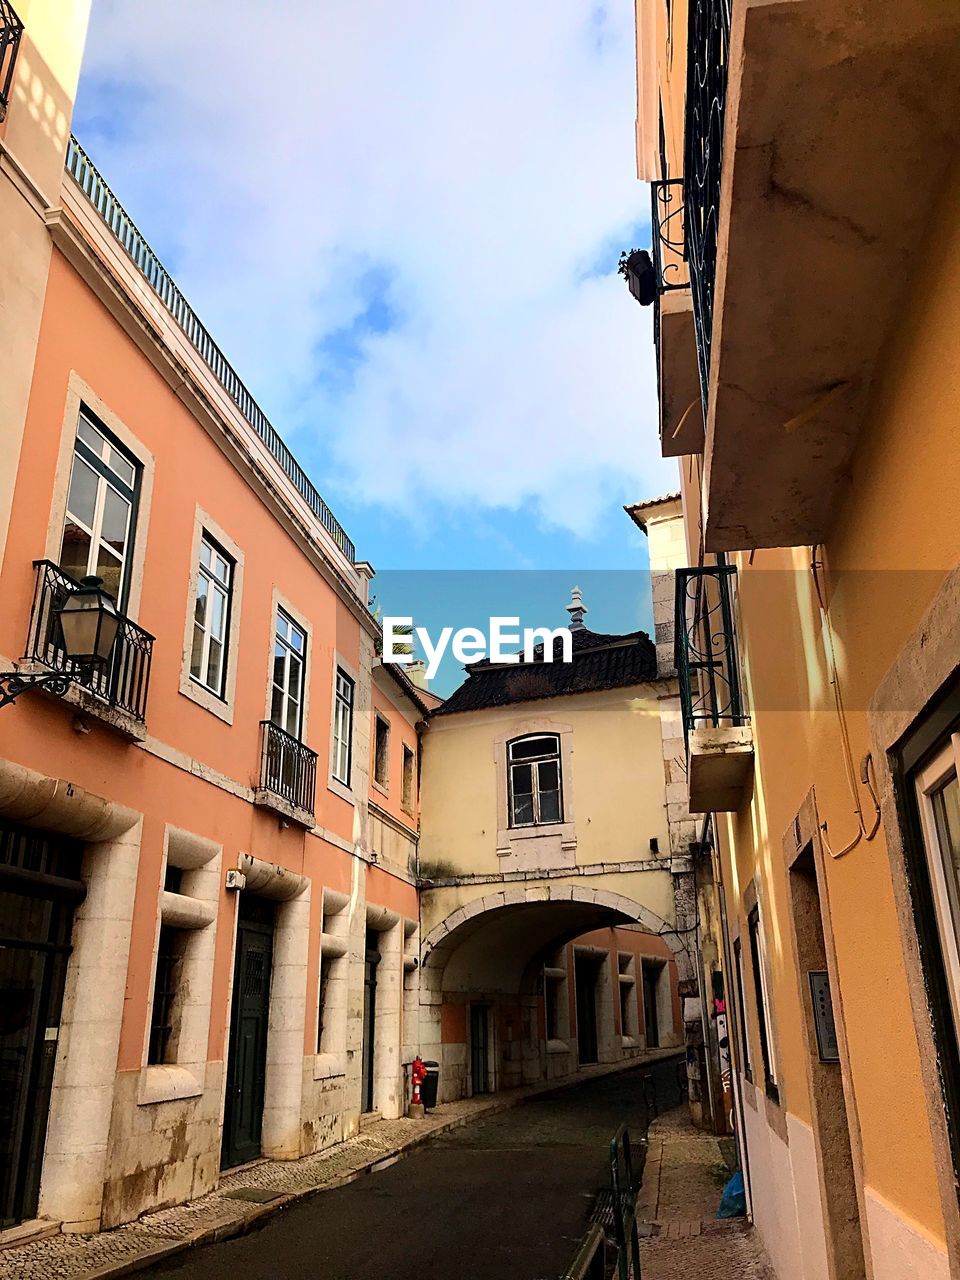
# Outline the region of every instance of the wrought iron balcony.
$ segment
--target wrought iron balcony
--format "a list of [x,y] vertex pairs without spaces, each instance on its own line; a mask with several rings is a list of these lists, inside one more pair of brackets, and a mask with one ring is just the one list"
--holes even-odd
[[689,286],[689,277],[685,258],[686,254],[684,188],[683,179],[669,179],[651,183],[651,216],[653,259],[658,294]]
[[[279,811],[305,824],[308,817],[312,820],[315,802],[317,754],[300,741],[271,721],[261,721],[262,741],[260,784],[256,794],[256,802]],[[276,800],[285,802],[285,806],[277,806]]]
[[0,0],[0,122],[4,119],[8,108],[15,67],[24,25],[17,15],[9,0]]
[[683,568],[676,571],[675,620],[675,656],[686,735],[698,727],[739,727],[749,723],[744,704],[732,598],[736,574],[735,565],[716,565],[699,568]]
[[733,565],[716,565],[707,567],[679,569],[676,574],[675,619],[675,659],[678,673],[686,749],[689,809],[691,813],[734,811],[740,807],[752,773],[754,754],[752,736],[743,695],[733,596],[737,570]]
[[692,291],[702,398],[706,415],[711,349],[721,181],[721,172],[729,53],[731,0],[690,0],[689,12],[685,134],[684,191],[687,255]]
[[[150,676],[154,637],[122,614],[111,658],[104,667],[95,671],[84,680],[84,687],[106,706],[122,713],[140,724],[144,723]],[[57,611],[80,584],[52,561],[40,560],[34,562],[36,578],[26,651],[23,660],[71,676],[76,670],[73,660],[68,657]]]
[[75,137],[71,135],[66,154],[66,168],[124,251],[246,420],[254,430],[343,554],[351,563],[355,562],[355,547],[281,437],[264,413],[117,198]]

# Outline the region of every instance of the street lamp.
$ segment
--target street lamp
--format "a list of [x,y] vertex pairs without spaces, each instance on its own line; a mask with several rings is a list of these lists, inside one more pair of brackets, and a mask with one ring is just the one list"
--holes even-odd
[[102,669],[110,659],[119,629],[120,617],[113,599],[103,588],[102,579],[91,574],[83,578],[76,589],[68,594],[62,605],[53,611],[59,618],[66,658],[71,665],[71,670],[31,674],[16,672],[0,672],[0,708],[11,703],[27,688],[44,688],[62,697],[73,682],[89,685],[96,671]]

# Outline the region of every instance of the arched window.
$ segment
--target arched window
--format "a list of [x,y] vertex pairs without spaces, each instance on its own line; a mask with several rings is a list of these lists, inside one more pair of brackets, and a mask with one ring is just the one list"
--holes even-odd
[[511,827],[560,823],[563,819],[559,741],[557,734],[536,734],[515,739],[507,744],[509,814]]

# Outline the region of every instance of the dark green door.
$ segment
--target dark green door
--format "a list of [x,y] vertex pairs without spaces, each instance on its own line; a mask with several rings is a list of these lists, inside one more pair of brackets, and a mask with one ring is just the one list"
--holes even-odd
[[470,1016],[471,1076],[471,1091],[473,1096],[490,1092],[489,1063],[489,1031],[490,1011],[489,1006],[481,1004],[472,1004]]
[[261,1134],[264,1100],[273,932],[273,904],[241,893],[237,936],[221,1167],[228,1168],[259,1158],[261,1151]]
[[596,1063],[598,1059],[597,1014],[596,1005],[596,991],[598,968],[596,961],[589,957],[575,953],[575,978],[578,1054],[580,1064],[589,1064]]
[[361,1108],[363,1112],[368,1113],[374,1110],[376,1008],[377,967],[381,958],[379,951],[379,935],[376,931],[368,929],[366,939],[364,987],[362,1062],[362,1087]]
[[2,824],[0,828],[0,1229],[36,1216],[49,1107],[58,1040],[74,905],[83,899],[84,887],[79,878],[80,846],[61,838]]

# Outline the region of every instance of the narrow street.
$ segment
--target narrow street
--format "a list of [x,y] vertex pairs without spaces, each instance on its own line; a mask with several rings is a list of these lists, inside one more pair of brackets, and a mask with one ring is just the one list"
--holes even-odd
[[643,1097],[643,1076],[649,1071],[654,1077],[660,1106],[671,1107],[678,1101],[675,1059],[657,1065],[613,1075],[535,1099],[442,1136],[383,1168],[292,1207],[255,1233],[193,1251],[151,1273],[188,1280],[269,1280],[284,1274],[315,1274],[331,1280],[377,1275],[389,1280],[414,1280],[447,1275],[466,1280],[551,1280],[563,1272],[588,1224],[595,1192],[607,1183],[608,1141],[620,1123],[627,1122],[635,1139],[647,1132],[648,1116]]

